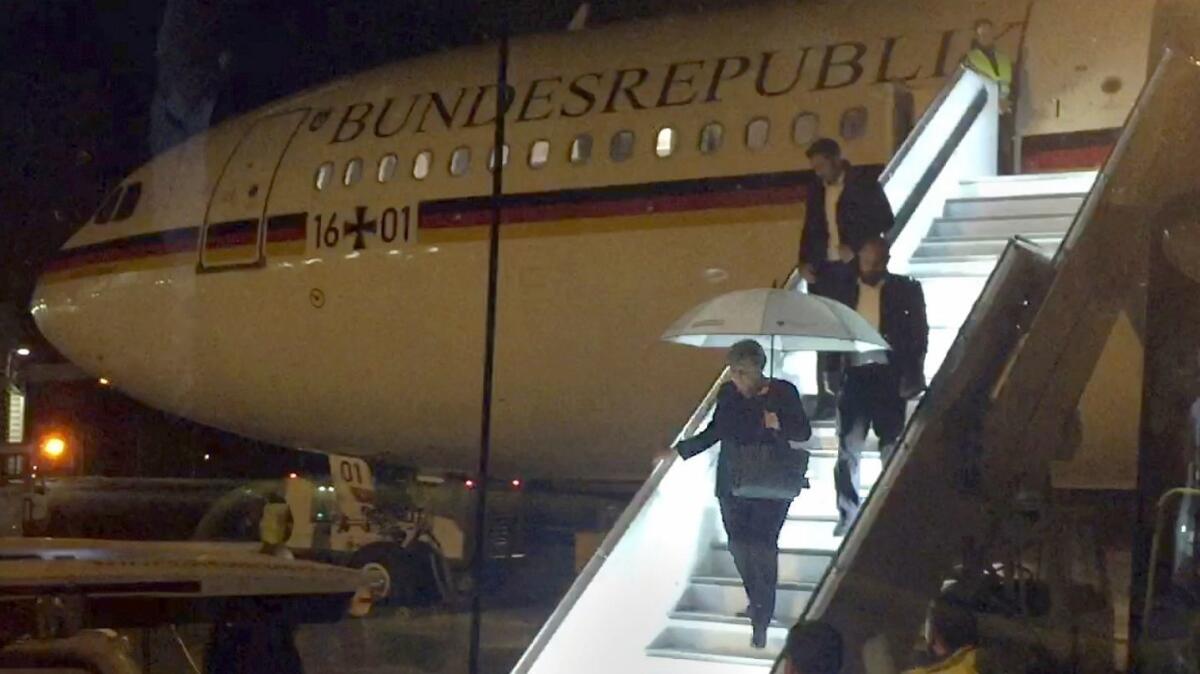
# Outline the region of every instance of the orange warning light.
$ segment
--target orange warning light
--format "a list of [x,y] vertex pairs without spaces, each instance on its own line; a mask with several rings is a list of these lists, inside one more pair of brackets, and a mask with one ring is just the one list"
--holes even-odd
[[56,434],[52,434],[45,437],[40,444],[41,455],[52,461],[56,461],[62,458],[66,454],[67,446],[67,441],[60,435]]

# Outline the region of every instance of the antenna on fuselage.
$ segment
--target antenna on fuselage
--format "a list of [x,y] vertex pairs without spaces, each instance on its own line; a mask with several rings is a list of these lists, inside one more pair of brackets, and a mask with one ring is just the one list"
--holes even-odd
[[585,29],[590,12],[590,3],[584,2],[579,5],[567,27],[567,31],[577,31]]

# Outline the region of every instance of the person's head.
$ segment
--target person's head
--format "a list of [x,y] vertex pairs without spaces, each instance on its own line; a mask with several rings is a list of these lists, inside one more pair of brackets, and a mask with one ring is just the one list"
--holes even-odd
[[806,151],[806,155],[809,159],[815,174],[826,183],[835,183],[841,176],[844,165],[842,159],[841,149],[838,143],[830,138],[820,138],[813,142]]
[[888,265],[890,258],[890,251],[888,243],[883,238],[872,238],[863,243],[857,254],[859,279],[871,286],[877,285],[884,277],[888,270]]
[[940,597],[931,604],[926,620],[925,635],[927,644],[932,654],[939,658],[944,658],[967,646],[975,646],[978,642],[978,627],[974,614],[961,604],[945,597]]
[[994,25],[991,20],[985,18],[976,21],[974,25],[974,40],[981,46],[985,48],[991,48],[995,43],[995,30]]
[[837,630],[828,624],[820,621],[801,621],[792,627],[788,634],[785,647],[787,674],[837,674],[842,668],[843,641]]
[[762,386],[764,380],[763,371],[767,361],[764,349],[756,340],[743,340],[733,345],[727,355],[727,364],[730,369],[730,379],[741,394],[745,396],[750,396]]

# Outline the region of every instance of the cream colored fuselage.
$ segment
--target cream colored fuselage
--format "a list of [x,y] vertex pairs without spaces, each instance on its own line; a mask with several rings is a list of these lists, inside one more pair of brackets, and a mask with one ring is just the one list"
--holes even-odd
[[[856,164],[882,166],[902,138],[893,80],[930,93],[954,71],[978,15],[995,19],[1007,49],[1016,50],[1025,13],[1012,2],[878,2],[785,4],[513,40],[508,77],[515,90],[508,121],[496,352],[493,465],[497,474],[595,479],[634,478],[645,473],[654,449],[670,442],[720,369],[721,353],[661,344],[662,329],[696,303],[727,291],[782,281],[794,264],[804,210],[804,148],[817,134],[836,137]],[[73,362],[149,404],[233,432],[299,448],[363,455],[385,454],[423,470],[471,471],[478,447],[491,174],[488,169],[495,110],[495,49],[484,47],[442,53],[361,74],[278,102],[193,138],[129,175],[120,189],[141,186],[133,212],[88,224],[70,240],[37,289],[32,310],[45,335]],[[464,176],[451,176],[451,156],[460,146],[470,151]],[[593,139],[588,160],[570,161],[576,137]],[[628,159],[619,158],[625,130],[634,133]]]

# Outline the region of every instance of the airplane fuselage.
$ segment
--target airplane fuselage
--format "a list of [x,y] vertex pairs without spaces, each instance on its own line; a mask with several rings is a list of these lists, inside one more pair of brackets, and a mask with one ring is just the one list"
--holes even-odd
[[[32,309],[45,335],[72,361],[144,402],[235,433],[301,448],[359,455],[387,454],[425,470],[471,471],[478,443],[493,127],[496,111],[495,50],[487,46],[437,54],[369,72],[277,102],[193,138],[131,173],[105,207],[69,241],[40,282]],[[719,370],[722,354],[662,344],[657,337],[680,314],[714,294],[782,281],[795,263],[808,179],[804,148],[818,136],[836,137],[857,164],[881,168],[907,132],[902,87],[933,93],[956,68],[978,15],[993,18],[1010,53],[1018,50],[1025,8],[997,0],[968,9],[929,0],[917,3],[784,4],[513,40],[508,77],[513,86],[507,111],[493,446],[496,472],[533,477],[631,478],[644,474],[654,449],[671,441]]]

